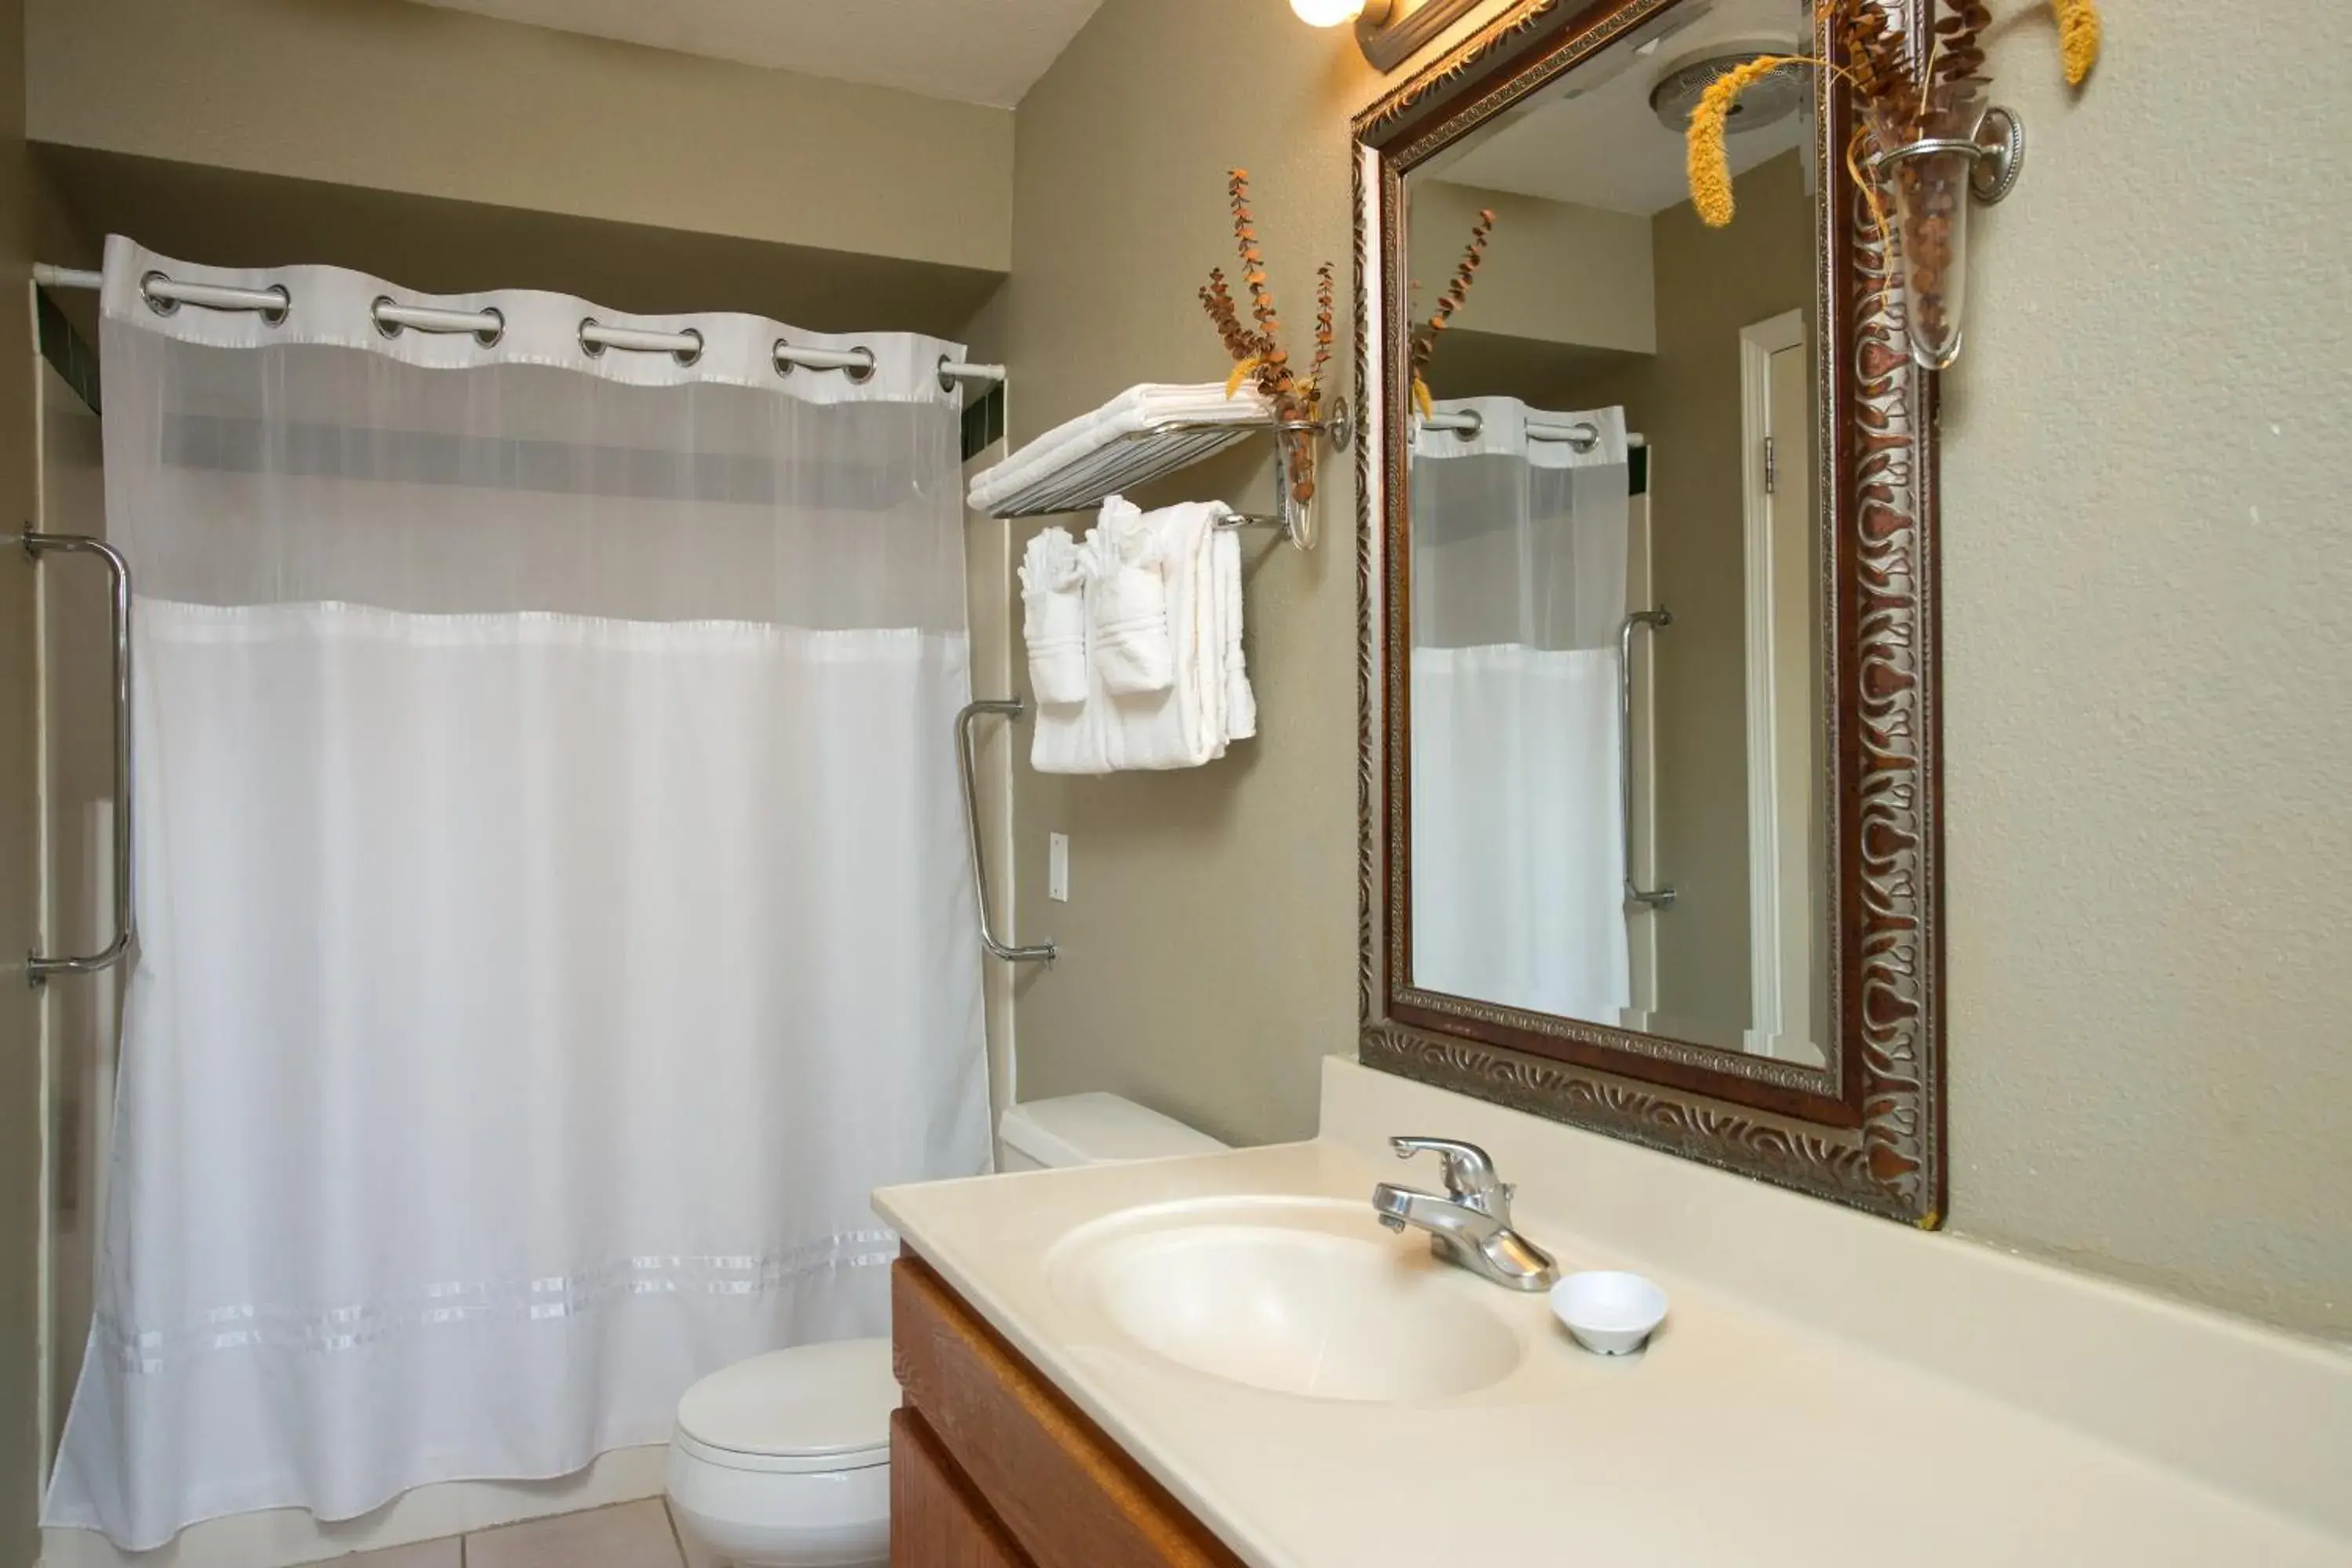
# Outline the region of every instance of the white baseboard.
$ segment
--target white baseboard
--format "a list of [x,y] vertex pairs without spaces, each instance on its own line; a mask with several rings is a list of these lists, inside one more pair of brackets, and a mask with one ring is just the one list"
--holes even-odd
[[651,1446],[609,1451],[583,1470],[554,1480],[455,1482],[421,1487],[360,1519],[323,1524],[299,1509],[233,1516],[192,1526],[169,1545],[149,1552],[124,1552],[94,1531],[45,1530],[41,1568],[291,1568],[365,1551],[427,1541],[531,1519],[662,1495],[667,1447]]

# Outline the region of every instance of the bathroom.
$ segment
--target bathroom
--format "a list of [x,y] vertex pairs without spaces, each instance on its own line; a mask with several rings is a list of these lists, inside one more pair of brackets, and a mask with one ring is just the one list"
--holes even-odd
[[[1790,0],[5,0],[7,343],[23,371],[0,410],[27,531],[121,546],[142,639],[173,601],[714,626],[954,644],[880,695],[816,708],[698,666],[664,703],[595,692],[551,729],[501,694],[401,709],[357,803],[431,854],[331,869],[397,889],[337,996],[290,937],[343,905],[238,909],[258,994],[323,995],[331,1016],[416,1022],[411,1062],[336,1078],[336,1038],[227,1032],[212,1062],[295,1068],[275,1079],[158,1077],[137,1036],[140,968],[222,935],[178,917],[146,869],[280,870],[300,777],[243,761],[249,793],[147,812],[128,863],[116,788],[107,562],[91,549],[38,548],[0,571],[0,1568],[756,1563],[730,1529],[791,1529],[838,1504],[854,1545],[787,1563],[2352,1563],[2352,826],[2332,788],[2352,736],[2326,694],[2352,674],[2352,390],[2342,369],[2352,16],[2302,0],[2258,16],[2105,0],[2095,62],[2070,83],[2082,5],[2003,0],[1980,29],[1990,104],[1942,270],[1964,337],[1907,342],[1872,254],[1927,243],[1892,197],[1932,166],[1867,163],[1848,76],[1780,66],[1748,87],[1729,134],[1729,226],[1702,231],[1670,84],[1683,61],[1813,55],[1812,7]],[[366,482],[279,472],[317,501],[327,489],[395,541],[367,585],[284,592],[296,508],[239,544],[243,584],[157,548],[174,513],[121,483],[247,485],[235,459],[131,466],[147,354],[189,387],[272,351],[267,313],[152,296],[144,277],[351,294],[344,391],[393,418],[419,378],[497,373],[573,390],[578,404],[421,415],[542,439],[564,416],[618,448],[908,469],[918,507],[796,542],[790,510],[723,460],[631,505],[532,513],[515,529],[534,542],[467,559],[425,527],[497,544],[497,486],[438,483],[405,516],[364,512]],[[1087,501],[967,507],[992,467],[1143,384],[1220,389],[1237,361],[1199,298],[1212,268],[1244,295],[1253,245],[1279,306],[1298,425],[1142,478],[1151,516],[1206,502],[1255,518],[1202,552],[1234,563],[1255,732],[1196,765],[1047,772],[1021,572],[1053,529],[1086,534]],[[200,1400],[175,1416],[168,1458],[92,1390],[93,1321],[139,1336],[242,1302],[319,1314],[373,1304],[332,1279],[320,1294],[173,1299],[172,1276],[209,1243],[271,1237],[352,1266],[387,1298],[625,1266],[641,1338],[569,1381],[518,1363],[513,1397],[453,1443],[316,1365],[394,1347],[318,1339],[210,1352],[285,1380],[257,1421],[292,1464],[232,1502],[242,1479]],[[1536,642],[1576,680],[1578,728],[1542,732],[1582,806],[1568,827],[1438,739],[1435,518],[1445,477],[1492,435],[1569,435],[1561,472],[1606,479],[1612,597]],[[854,1432],[779,1454],[693,1436],[696,1384],[757,1354],[865,1342]],[[536,769],[503,793],[621,880],[446,900],[495,791],[404,725],[504,744]],[[1664,1325],[1635,1354],[1594,1354],[1508,1259],[1661,1289]],[[247,1142],[305,1152],[250,1189],[320,1202],[210,1216],[138,1162],[180,1139],[220,1168]],[[679,1258],[775,1258],[824,1241],[839,1295],[766,1310],[768,1273],[689,1283]],[[188,684],[138,688],[141,802],[204,737]],[[1509,1230],[1534,1250],[1440,1258],[1421,1222],[1512,1185]],[[1505,917],[1570,883],[1592,945],[1575,985]],[[120,963],[29,984],[25,954],[97,954],[118,931],[113,872],[136,863],[139,940]],[[601,315],[655,333],[526,365],[536,335]],[[326,382],[256,380],[264,418],[328,419]],[[713,1416],[823,1424],[790,1376]],[[1855,658],[1900,669],[1899,724],[1838,684]],[[572,1009],[483,1026],[451,1005],[470,986]],[[503,347],[375,304],[477,313],[497,297]],[[689,514],[751,482],[774,540]],[[1705,337],[1703,417],[1677,400],[1680,344]],[[619,523],[575,558],[532,517]],[[813,868],[748,888],[728,852]],[[1332,268],[1331,341],[1320,373],[1317,268]],[[480,1322],[409,1321],[412,1340],[483,1332]],[[722,386],[740,333],[758,386]]]

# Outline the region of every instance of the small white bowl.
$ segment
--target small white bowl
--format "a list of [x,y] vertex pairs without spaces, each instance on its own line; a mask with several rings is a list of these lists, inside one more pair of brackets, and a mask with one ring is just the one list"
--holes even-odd
[[1602,1355],[1626,1355],[1639,1350],[1667,1315],[1667,1296],[1659,1286],[1640,1275],[1618,1271],[1583,1271],[1562,1278],[1549,1293],[1552,1310],[1583,1348]]

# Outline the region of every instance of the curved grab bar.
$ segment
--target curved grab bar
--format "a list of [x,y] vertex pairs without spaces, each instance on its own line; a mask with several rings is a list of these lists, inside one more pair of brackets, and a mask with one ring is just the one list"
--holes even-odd
[[50,534],[26,531],[18,541],[37,564],[46,552],[89,553],[100,558],[110,575],[115,729],[114,808],[114,892],[116,933],[111,942],[98,953],[78,957],[47,956],[36,952],[26,955],[29,983],[39,987],[53,974],[86,974],[102,972],[121,961],[135,941],[132,893],[132,742],[131,700],[131,585],[127,563],[118,552],[99,539],[84,536]]
[[1633,818],[1633,679],[1631,664],[1633,632],[1638,625],[1654,630],[1672,625],[1673,616],[1664,606],[1630,613],[1621,625],[1619,637],[1621,652],[1619,699],[1621,768],[1621,799],[1626,901],[1654,910],[1672,908],[1678,895],[1672,886],[1645,890],[1638,886],[1633,876],[1634,831]]
[[998,941],[991,929],[987,881],[982,854],[975,779],[976,767],[971,732],[973,720],[991,713],[1017,718],[1025,710],[1023,699],[973,700],[961,710],[956,721],[961,778],[982,943],[990,955],[1009,963],[1042,962],[1049,965],[1056,959],[1056,945],[1050,940],[1033,945],[1011,946]]

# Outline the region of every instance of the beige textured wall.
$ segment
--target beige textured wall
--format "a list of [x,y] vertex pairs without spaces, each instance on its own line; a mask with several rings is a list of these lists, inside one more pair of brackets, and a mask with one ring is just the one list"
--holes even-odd
[[2108,58],[2079,103],[2068,103],[2042,16],[2010,26],[1994,57],[2001,97],[2025,112],[2035,146],[2021,184],[1972,235],[1973,312],[1965,356],[1946,384],[1943,573],[1953,1223],[1967,1232],[2338,1336],[2352,1336],[2352,824],[2342,784],[2352,765],[2352,353],[2345,306],[2352,177],[2352,10],[2331,0],[2278,0],[2259,7],[2109,5]]
[[1496,222],[1474,289],[1448,329],[1645,353],[1655,348],[1652,222],[1638,216],[1456,184],[1436,176],[1412,180],[1407,239],[1411,277],[1420,282],[1420,310],[1433,311],[1461,258],[1481,208],[1495,213]]
[[[39,1456],[37,1380],[39,1374],[37,1246],[40,1163],[38,1012],[37,995],[25,983],[24,960],[37,936],[36,672],[33,573],[14,551],[0,564],[0,1563],[16,1568],[35,1562],[41,1544],[35,1525]],[[9,526],[33,513],[35,439],[28,284],[37,196],[23,136],[22,32],[18,0],[0,0],[0,509]]]
[[387,0],[28,0],[25,35],[30,57],[28,124],[34,140],[221,168],[684,231],[1003,271],[1010,253],[1012,115],[1006,111],[618,44]]
[[[2352,439],[2343,282],[2352,104],[2333,73],[2352,50],[2352,12],[2327,0],[2280,0],[2254,19],[2224,8],[2111,6],[2108,63],[2078,104],[2060,89],[2045,12],[2011,0],[1995,57],[2002,96],[2029,115],[2034,156],[2016,195],[1980,225],[1971,250],[1978,290],[1967,357],[1947,384],[1944,580],[1953,1225],[1962,1231],[2311,1331],[2352,1333],[2352,970],[2336,951],[2352,922],[2352,826],[2339,797],[2352,752],[2339,695],[2352,677],[2352,558],[2343,529]],[[1024,923],[1064,941],[1062,965],[1025,980],[1020,1026],[1027,1092],[1118,1088],[1233,1137],[1293,1136],[1312,1125],[1313,1057],[1347,1048],[1353,1024],[1353,575],[1338,538],[1311,560],[1276,554],[1254,571],[1249,611],[1266,735],[1193,777],[1018,782]],[[1226,256],[1219,170],[1243,161],[1261,174],[1260,218],[1278,283],[1348,244],[1345,118],[1376,89],[1348,43],[1250,0],[1111,0],[1021,110],[1010,340],[1017,438],[1136,380],[1208,375],[1221,367],[1191,300],[1194,274]],[[1072,904],[1040,897],[1047,826],[1075,831]]]
[[[1354,1023],[1354,742],[1352,480],[1346,463],[1327,471],[1318,500],[1327,537],[1305,556],[1257,531],[1244,537],[1249,655],[1261,710],[1259,736],[1194,773],[1066,780],[1029,773],[1025,721],[1016,783],[1020,937],[1057,940],[1061,962],[1021,975],[1018,1030],[1024,1097],[1096,1088],[1122,1091],[1229,1139],[1263,1142],[1312,1131],[1320,1055],[1351,1049]],[[1222,377],[1227,361],[1193,294],[1213,265],[1235,265],[1223,182],[1229,165],[1251,170],[1269,268],[1294,340],[1311,321],[1312,268],[1324,259],[1351,266],[1346,116],[1372,91],[1374,77],[1339,34],[1312,32],[1265,0],[1109,0],[1019,108],[1013,273],[1003,301],[1015,443],[1136,383]],[[1194,470],[1164,486],[1164,499],[1216,496],[1262,507],[1271,462],[1260,442],[1244,458]],[[1045,899],[1045,835],[1072,834],[1071,901]]]

